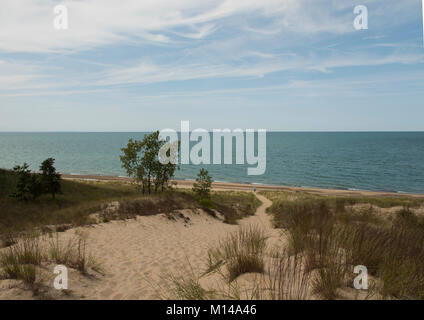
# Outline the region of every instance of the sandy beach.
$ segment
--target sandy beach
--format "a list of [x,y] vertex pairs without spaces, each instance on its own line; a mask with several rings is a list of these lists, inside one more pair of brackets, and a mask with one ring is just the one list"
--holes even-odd
[[[410,193],[406,194],[390,192],[355,190],[328,189],[322,188],[295,187],[293,186],[277,186],[271,185],[231,183],[221,182],[213,182],[212,187],[216,190],[252,191],[255,186],[257,191],[296,191],[327,195],[354,196],[385,197],[407,197],[424,198],[424,194],[416,194]],[[85,180],[104,181],[111,181],[132,182],[133,179],[125,177],[92,175],[71,175],[65,174],[61,176],[65,179]],[[191,188],[193,184],[193,181],[181,180],[173,180],[170,182],[175,182],[178,187],[185,188]]]

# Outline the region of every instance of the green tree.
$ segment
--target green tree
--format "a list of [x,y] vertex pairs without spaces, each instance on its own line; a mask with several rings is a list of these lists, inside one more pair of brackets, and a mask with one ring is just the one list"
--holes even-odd
[[0,189],[4,189],[6,185],[6,171],[0,169]]
[[197,182],[193,184],[193,191],[200,200],[206,199],[210,199],[211,186],[213,181],[207,170],[202,168],[197,176],[196,181]]
[[43,192],[40,180],[36,174],[31,173],[31,170],[29,170],[29,166],[26,162],[21,166],[14,166],[13,171],[17,174],[17,178],[16,191],[10,196],[17,198],[17,199],[26,201],[30,199],[34,200],[38,198]]
[[120,157],[122,166],[127,172],[128,176],[135,178],[141,185],[143,194],[146,192],[151,193],[154,186],[154,191],[163,190],[169,181],[174,175],[177,165],[172,163],[162,164],[159,160],[159,152],[166,142],[159,139],[159,130],[151,134],[145,135],[142,141],[130,139],[126,147],[120,150],[124,153]]
[[40,167],[41,175],[41,183],[43,188],[46,193],[50,193],[54,200],[56,194],[61,192],[61,175],[56,172],[56,168],[54,167],[54,163],[55,159],[49,158],[42,162]]

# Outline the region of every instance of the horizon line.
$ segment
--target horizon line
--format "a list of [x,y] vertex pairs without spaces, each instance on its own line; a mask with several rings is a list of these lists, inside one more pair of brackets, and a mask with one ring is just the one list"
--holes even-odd
[[[270,133],[423,133],[424,130],[265,130]],[[71,130],[67,131],[0,131],[0,134],[5,133],[148,133],[157,131],[161,131],[159,130],[133,131],[84,131]],[[214,129],[206,129],[210,132]],[[256,131],[259,130],[264,130],[262,129],[253,129]],[[182,131],[174,130],[178,133]],[[248,129],[252,129],[254,128],[246,128]],[[192,133],[192,130],[188,131]]]

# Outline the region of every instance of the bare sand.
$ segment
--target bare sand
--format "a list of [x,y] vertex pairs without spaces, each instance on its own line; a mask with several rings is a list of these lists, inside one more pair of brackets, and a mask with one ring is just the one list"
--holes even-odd
[[[209,248],[216,246],[221,238],[237,230],[238,226],[225,224],[201,211],[195,212],[188,210],[183,210],[184,216],[190,218],[188,224],[181,220],[171,221],[164,214],[150,217],[139,217],[135,220],[121,222],[117,221],[105,224],[96,225],[89,230],[89,247],[102,261],[106,274],[86,287],[76,284],[75,294],[94,299],[150,299],[171,298],[172,294],[169,290],[169,280],[171,275],[178,277],[189,272],[200,274],[206,270],[207,252]],[[269,218],[265,211],[272,202],[259,195],[259,199],[264,202],[258,209],[255,215],[241,221],[241,226],[258,225],[264,229],[266,233],[276,235],[276,230],[272,228]]]

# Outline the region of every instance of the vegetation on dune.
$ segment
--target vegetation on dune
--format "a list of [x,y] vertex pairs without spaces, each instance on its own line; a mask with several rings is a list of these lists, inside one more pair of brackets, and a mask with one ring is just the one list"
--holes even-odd
[[61,176],[56,171],[55,167],[53,166],[55,159],[51,158],[47,158],[41,165],[40,168],[41,174],[32,173],[29,169],[29,165],[25,163],[21,166],[15,166],[13,169],[17,176],[16,190],[10,196],[22,201],[34,200],[34,201],[42,195],[47,193],[52,195],[53,200],[56,194],[61,191]]
[[[272,248],[267,245],[266,235],[254,229],[242,229],[222,240],[217,247],[210,250],[205,273],[201,276],[173,278],[174,295],[182,300],[194,295],[198,299],[211,299],[204,292],[213,292],[212,298],[237,299],[345,299],[424,299],[424,220],[422,214],[422,200],[409,197],[390,198],[356,197],[333,197],[307,194],[302,192],[263,192],[264,195],[273,200],[273,205],[269,208],[275,227],[282,230],[281,245]],[[354,290],[355,266],[365,266],[368,271],[368,290]],[[218,274],[219,278],[214,280],[213,290],[202,281],[202,277],[208,277],[212,274]],[[239,278],[246,273],[253,273],[255,277]]]
[[[28,234],[17,239],[14,245],[0,251],[0,280],[7,279],[21,280],[26,289],[31,290],[35,298],[50,298],[49,292],[54,291],[59,292],[52,288],[46,267],[50,263],[64,265],[79,271],[83,275],[88,275],[93,276],[97,273],[102,273],[102,266],[86,248],[87,234],[81,231],[77,230],[74,236],[66,240],[61,239],[57,233],[51,237],[50,241],[46,244],[45,238],[36,233],[32,234]],[[62,292],[66,295],[66,289]]]
[[35,200],[42,194],[41,184],[36,174],[31,173],[31,170],[29,170],[29,166],[26,162],[21,166],[16,166],[12,169],[17,175],[16,191],[10,194],[10,196],[22,201]]
[[114,200],[125,199],[132,199],[140,195],[131,184],[110,182],[106,183],[102,182],[82,182],[65,180],[61,182],[61,187],[62,193],[56,195],[55,199],[48,195],[42,195],[34,201],[20,201],[9,196],[13,189],[14,191],[19,180],[18,174],[12,171],[0,170],[0,175],[3,181],[3,186],[0,190],[0,235],[4,236],[8,234],[40,227],[47,225],[71,224],[76,226],[85,224],[90,222],[88,215],[101,209],[102,205]]
[[149,194],[153,191],[157,192],[162,191],[167,187],[169,180],[173,177],[175,172],[178,168],[175,161],[171,161],[177,156],[179,147],[179,142],[169,143],[160,139],[159,134],[159,130],[149,135],[145,135],[142,141],[130,139],[126,147],[121,149],[123,153],[120,157],[122,163],[122,167],[126,170],[129,177],[133,177],[141,185],[142,193],[148,192]]
[[49,158],[42,162],[40,168],[41,174],[40,179],[40,183],[44,193],[48,193],[51,194],[53,199],[55,199],[56,194],[61,192],[61,175],[56,172],[56,168],[53,166],[55,159]]
[[225,221],[235,223],[239,219],[253,214],[260,203],[253,195],[241,192],[211,192],[210,205],[206,206],[197,201],[193,192],[186,190],[169,190],[162,193],[147,195],[140,195],[139,191],[132,184],[120,182],[78,181],[65,180],[61,182],[61,193],[57,194],[54,199],[46,193],[33,201],[20,201],[9,196],[11,190],[15,190],[19,178],[16,172],[4,170],[0,170],[0,180],[2,184],[0,188],[0,241],[0,245],[6,246],[12,243],[10,235],[22,231],[31,230],[35,228],[42,229],[47,225],[67,225],[78,226],[93,223],[90,214],[103,211],[110,202],[119,201],[119,211],[110,215],[105,214],[105,220],[128,218],[138,215],[151,215],[161,213],[167,213],[181,209],[203,208],[211,212],[212,207],[225,216]]
[[212,192],[206,207],[203,202],[199,202],[194,193],[188,190],[173,190],[157,194],[147,195],[131,200],[125,200],[119,201],[119,205],[117,209],[110,212],[105,211],[102,215],[104,221],[133,218],[137,216],[155,215],[161,213],[168,214],[177,210],[190,209],[203,209],[214,217],[217,210],[224,218],[224,222],[236,224],[238,220],[254,214],[259,204],[257,198],[250,194],[242,192]]
[[[262,230],[256,227],[244,228],[241,227],[237,233],[230,234],[228,238],[222,240],[219,246],[210,250],[209,249],[208,257],[209,256],[207,273],[214,272],[224,272],[226,277],[230,282],[234,280],[242,274],[254,272],[261,273],[264,271],[265,266],[264,259],[264,255],[266,247],[266,242],[267,238]],[[222,270],[223,266],[226,270]]]
[[212,183],[213,182],[211,177],[208,172],[208,171],[203,168],[202,168],[197,176],[196,181],[193,185],[192,189],[194,193],[200,201],[202,201],[210,199],[210,195]]
[[298,200],[325,200],[333,206],[338,206],[341,208],[351,205],[360,204],[367,204],[383,208],[390,208],[399,206],[403,207],[416,208],[422,206],[424,203],[424,198],[417,198],[409,196],[400,196],[396,197],[392,196],[381,196],[377,197],[371,196],[358,196],[354,195],[344,196],[320,195],[310,193],[302,191],[261,191],[260,193],[272,201],[274,203],[270,209],[271,212],[282,203]]
[[[338,290],[343,287],[352,286],[353,267],[359,265],[366,266],[370,275],[376,279],[374,290],[381,298],[424,299],[424,220],[413,213],[409,208],[421,204],[423,200],[407,198],[380,199],[372,198],[343,198],[277,192],[266,194],[275,201],[269,210],[273,215],[275,226],[285,230],[289,243],[289,252],[293,255],[305,256],[307,269],[317,273],[313,283],[315,293],[326,299],[338,298]],[[389,216],[385,219],[375,214],[372,208],[377,203],[385,207],[404,205],[403,209],[397,212],[394,219]],[[350,205],[365,202],[371,205],[366,211],[356,210]]]

